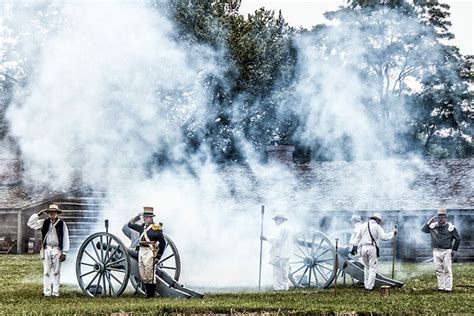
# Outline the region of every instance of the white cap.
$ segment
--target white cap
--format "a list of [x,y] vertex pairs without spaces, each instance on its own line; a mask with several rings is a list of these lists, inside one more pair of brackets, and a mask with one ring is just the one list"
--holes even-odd
[[362,220],[361,221],[361,216],[359,215],[353,215],[352,214],[351,219],[350,221],[353,222],[361,222]]

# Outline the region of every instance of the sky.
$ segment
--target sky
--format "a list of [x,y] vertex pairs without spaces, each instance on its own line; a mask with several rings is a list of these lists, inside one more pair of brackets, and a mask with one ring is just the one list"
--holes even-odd
[[[242,0],[240,11],[242,14],[252,13],[257,9],[262,7],[277,11],[281,9],[284,17],[290,25],[297,26],[302,26],[308,28],[316,24],[324,23],[324,12],[334,10],[340,5],[346,2],[345,0]],[[446,0],[440,1],[450,5],[452,27],[451,31],[455,34],[454,45],[458,46],[463,54],[474,55],[474,19],[474,0]]]

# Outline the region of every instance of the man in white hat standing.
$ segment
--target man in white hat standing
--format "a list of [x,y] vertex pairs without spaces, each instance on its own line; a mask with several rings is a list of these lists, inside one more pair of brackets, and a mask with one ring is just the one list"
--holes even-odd
[[447,220],[447,210],[444,208],[439,208],[436,216],[432,217],[428,222],[423,225],[422,230],[423,232],[431,234],[431,246],[433,249],[433,259],[435,267],[438,284],[438,290],[448,292],[452,291],[453,278],[452,275],[452,259],[457,251],[461,240],[460,236],[455,226]]
[[355,239],[355,244],[359,245],[360,249],[360,253],[364,266],[364,288],[371,291],[374,287],[379,253],[378,245],[377,243],[379,239],[388,240],[392,238],[397,234],[397,229],[389,233],[385,233],[381,226],[384,223],[380,214],[376,213],[370,217],[367,223],[363,223]]
[[289,259],[291,255],[293,246],[291,230],[287,222],[288,218],[281,214],[278,214],[272,218],[276,224],[276,228],[273,234],[269,237],[261,236],[261,240],[267,241],[271,244],[270,257],[270,264],[273,265],[273,289],[277,291],[285,291],[289,289],[289,280],[288,276],[289,272]]
[[[43,292],[45,297],[54,296],[59,296],[60,276],[61,263],[66,259],[66,256],[70,246],[69,235],[67,225],[57,216],[62,212],[57,205],[51,204],[48,208],[32,215],[29,219],[27,225],[31,228],[37,230],[41,229],[42,237],[41,257],[43,260],[44,273],[43,282],[44,287]],[[43,213],[48,213],[48,218],[44,219],[39,218]]]
[[356,237],[362,225],[361,215],[352,215],[351,219],[350,221],[353,227],[352,233],[351,236],[349,243],[349,245],[353,246],[357,246],[357,245],[356,241],[355,243]]
[[[141,279],[145,285],[146,293],[146,297],[150,298],[155,296],[156,288],[155,269],[155,265],[159,260],[163,254],[166,245],[166,241],[160,224],[154,223],[153,218],[155,216],[153,213],[153,207],[143,207],[143,213],[136,216],[128,223],[128,227],[136,231],[140,234],[139,250],[138,255],[139,271]],[[142,216],[143,218],[144,224],[135,224]]]

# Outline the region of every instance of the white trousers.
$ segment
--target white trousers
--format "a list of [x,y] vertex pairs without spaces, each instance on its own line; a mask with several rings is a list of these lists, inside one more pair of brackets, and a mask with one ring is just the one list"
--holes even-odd
[[364,266],[364,287],[369,290],[373,289],[375,282],[376,275],[377,271],[377,264],[378,260],[376,252],[376,248],[375,245],[361,245],[361,256]]
[[451,257],[452,249],[447,249],[433,248],[433,259],[435,267],[438,284],[438,289],[442,290],[451,291],[452,289],[452,280],[453,282],[452,273],[452,262]]
[[43,251],[44,258],[43,259],[44,274],[43,279],[43,286],[44,284],[43,292],[45,296],[59,296],[60,276],[61,263],[60,260],[61,250],[57,247],[53,247],[47,246]]
[[287,291],[289,288],[289,280],[288,276],[289,272],[289,258],[274,258],[276,259],[272,259],[273,271],[273,289],[277,291]]
[[145,247],[141,246],[139,249],[139,270],[140,276],[143,282],[146,283],[150,284],[155,283],[154,270],[155,265],[154,261],[155,257],[153,252],[149,247]]

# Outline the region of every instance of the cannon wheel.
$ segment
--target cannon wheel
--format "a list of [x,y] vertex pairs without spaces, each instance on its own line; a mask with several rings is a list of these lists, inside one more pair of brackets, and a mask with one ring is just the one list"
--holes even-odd
[[335,249],[329,237],[320,231],[312,230],[308,230],[296,234],[293,239],[294,243],[294,247],[293,254],[290,258],[290,265],[289,278],[295,287],[311,287],[326,288],[331,284],[335,276],[336,258],[336,254]]
[[79,249],[76,262],[76,274],[80,288],[87,295],[93,297],[100,295],[115,296],[121,295],[126,288],[130,273],[130,257],[128,256],[127,249],[121,241],[115,236],[109,233],[103,232],[98,232],[88,237],[82,244]]
[[[180,276],[181,270],[181,262],[179,253],[177,248],[175,244],[172,240],[168,235],[164,234],[167,244],[164,252],[162,256],[155,269],[160,269],[165,272],[169,274],[174,280],[178,281]],[[131,274],[130,281],[135,290],[140,294],[145,295],[145,290],[143,282],[140,280],[140,276]],[[157,276],[154,277],[158,278]]]

